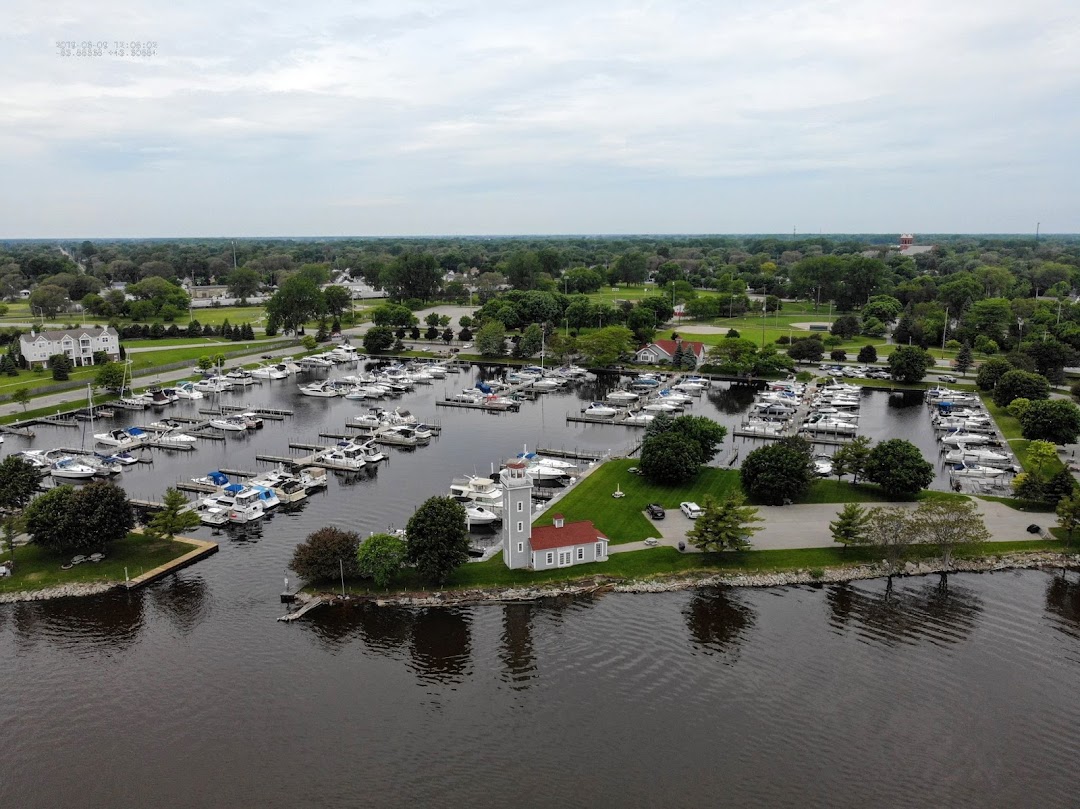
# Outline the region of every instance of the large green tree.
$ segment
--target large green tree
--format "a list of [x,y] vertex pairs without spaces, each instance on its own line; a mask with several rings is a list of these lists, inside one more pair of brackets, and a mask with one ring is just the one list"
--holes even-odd
[[331,285],[322,290],[326,311],[333,317],[338,318],[351,309],[352,299],[351,294],[347,288],[336,285]]
[[792,442],[779,441],[752,451],[744,460],[740,470],[741,485],[753,501],[774,505],[781,505],[798,500],[806,494],[815,476],[814,467],[809,453]]
[[505,342],[506,332],[502,322],[494,319],[485,323],[476,333],[476,347],[479,353],[484,356],[496,357],[505,355]]
[[0,463],[0,511],[9,514],[23,510],[38,490],[41,478],[37,469],[18,455],[7,455]]
[[439,289],[442,274],[435,258],[430,253],[406,251],[398,255],[386,270],[383,285],[396,300],[415,300],[426,301],[434,298]]
[[703,461],[698,443],[688,437],[672,430],[646,437],[641,448],[641,471],[649,480],[659,484],[676,485],[692,480],[698,473]]
[[1041,375],[1020,370],[1009,370],[999,378],[993,390],[993,401],[1000,407],[1007,407],[1015,398],[1026,398],[1033,402],[1049,398],[1050,385],[1047,379]]
[[376,585],[385,588],[401,568],[405,560],[407,551],[406,544],[399,537],[384,533],[378,533],[370,536],[361,543],[357,553],[357,566],[361,576],[373,579]]
[[192,509],[189,501],[181,492],[174,488],[170,487],[166,491],[163,497],[163,508],[154,515],[147,526],[146,533],[151,536],[172,539],[176,534],[196,528],[200,523],[199,515]]
[[1059,445],[1075,443],[1080,432],[1080,408],[1068,400],[1058,399],[1056,400],[1042,400],[1031,402],[1023,411],[1019,418],[1024,438],[1032,440],[1044,440]]
[[999,357],[992,357],[982,363],[976,375],[976,384],[982,391],[992,391],[1001,377],[1009,371],[1014,370],[1014,366],[1006,359]]
[[633,333],[624,326],[608,326],[578,338],[578,350],[589,364],[595,366],[606,366],[614,363],[623,355],[633,351]]
[[432,497],[423,503],[411,517],[406,527],[407,543],[407,561],[415,567],[422,578],[436,585],[444,584],[458,567],[468,561],[468,535],[465,508],[451,497]]
[[109,482],[95,481],[77,490],[70,486],[59,486],[33,500],[26,509],[26,529],[36,543],[56,552],[82,550],[105,550],[109,543],[125,536],[135,525],[134,515],[123,490]]
[[961,545],[989,542],[992,536],[986,527],[984,520],[975,503],[970,500],[949,499],[947,500],[928,500],[919,504],[912,517],[912,529],[921,542],[937,545],[946,567],[950,566],[954,550]]
[[867,479],[878,484],[887,495],[894,498],[912,498],[920,491],[930,485],[934,477],[934,467],[924,459],[921,453],[915,445],[905,439],[891,439],[882,442],[871,449],[867,458],[865,471]]
[[289,566],[303,578],[310,582],[333,581],[343,574],[347,578],[357,577],[359,573],[356,556],[360,541],[359,534],[330,526],[326,526],[308,535],[305,541],[296,546]]
[[392,329],[387,326],[371,326],[364,335],[363,340],[364,349],[367,353],[372,354],[390,350],[395,343],[396,338]]
[[890,372],[894,380],[904,383],[912,383],[920,381],[925,377],[927,370],[934,366],[934,358],[925,350],[916,346],[900,346],[891,353],[888,360]]
[[830,530],[834,541],[842,544],[845,548],[849,545],[861,545],[870,543],[869,526],[870,519],[866,510],[857,503],[848,503],[837,513],[837,519],[829,523]]
[[124,365],[116,362],[108,362],[100,366],[95,377],[95,386],[101,388],[107,388],[115,390],[119,390],[124,383],[126,374]]
[[229,294],[243,302],[248,298],[256,294],[262,286],[264,280],[262,274],[258,271],[249,267],[240,267],[230,272],[226,279]]
[[857,436],[837,449],[832,458],[832,470],[838,479],[845,474],[852,474],[854,483],[858,483],[860,477],[865,475],[865,470],[871,447],[872,441],[868,436]]
[[319,286],[305,275],[296,274],[286,279],[266,304],[268,325],[272,324],[275,328],[280,327],[285,333],[299,331],[305,323],[316,318],[324,312],[325,303]]
[[718,501],[710,495],[706,495],[703,501],[703,512],[694,522],[693,528],[687,533],[687,537],[694,546],[705,552],[717,552],[725,550],[743,550],[749,548],[751,535],[762,529],[753,523],[762,522],[757,509],[747,505],[739,491],[730,492],[723,500]]

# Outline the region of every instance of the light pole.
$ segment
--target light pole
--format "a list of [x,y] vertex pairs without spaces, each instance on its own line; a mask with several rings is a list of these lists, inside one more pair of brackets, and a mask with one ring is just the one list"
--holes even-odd
[[762,349],[765,345],[765,337],[767,308],[765,301],[763,298],[762,313]]
[[1024,323],[1024,319],[1018,316],[1017,318],[1018,332],[1018,342],[1022,342],[1022,331]]
[[943,330],[942,343],[942,352],[946,351],[945,350],[945,346],[948,326],[949,324],[949,308],[950,307],[946,306],[945,311],[945,318]]

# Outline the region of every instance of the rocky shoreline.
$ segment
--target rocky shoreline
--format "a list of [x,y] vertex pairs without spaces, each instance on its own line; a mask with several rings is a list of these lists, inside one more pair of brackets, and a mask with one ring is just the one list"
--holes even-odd
[[[405,593],[398,596],[349,596],[343,603],[414,607],[465,606],[537,601],[545,599],[596,594],[601,592],[644,593],[670,592],[713,586],[746,587],[756,588],[814,584],[839,583],[896,576],[901,577],[948,573],[983,573],[1019,569],[1080,569],[1080,555],[1043,552],[1021,553],[955,560],[947,567],[941,562],[909,562],[894,570],[885,560],[879,563],[817,569],[805,569],[763,574],[743,574],[677,575],[634,581],[598,576],[558,585],[538,587],[478,589]],[[326,603],[343,604],[342,596],[327,593],[321,596]]]
[[78,597],[98,595],[116,588],[116,583],[87,582],[68,584],[34,590],[0,594],[0,604],[58,599],[59,598]]

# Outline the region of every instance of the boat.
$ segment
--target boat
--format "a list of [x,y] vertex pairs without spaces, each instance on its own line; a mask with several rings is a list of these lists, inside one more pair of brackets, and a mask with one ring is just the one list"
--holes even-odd
[[478,390],[474,389],[465,389],[456,393],[447,395],[446,401],[474,404],[478,404],[482,402],[485,394]]
[[642,390],[647,390],[658,389],[660,386],[660,381],[655,376],[643,374],[638,376],[630,382],[630,387]]
[[159,388],[151,388],[146,391],[146,396],[149,396],[151,405],[157,407],[162,407],[174,403],[179,397],[170,396],[163,390]]
[[382,410],[377,408],[368,413],[354,416],[352,420],[359,426],[370,429],[374,429],[380,427],[383,423],[380,417]]
[[265,509],[259,493],[253,488],[244,486],[240,484],[230,484],[224,488],[223,492],[217,497],[217,501],[227,508],[229,522],[241,524],[260,519],[265,515]]
[[254,482],[250,484],[250,488],[258,494],[258,500],[262,505],[264,510],[268,511],[280,505],[280,500],[272,487],[270,487]]
[[681,405],[677,405],[673,403],[661,401],[653,401],[643,406],[642,410],[654,413],[671,413],[681,409]]
[[287,471],[283,465],[279,464],[276,468],[259,476],[252,481],[252,485],[263,485],[273,489],[280,502],[285,504],[297,502],[306,498],[308,493],[307,488],[298,476]]
[[54,461],[51,466],[49,474],[54,478],[67,479],[88,479],[93,477],[99,472],[96,468],[88,464],[78,462],[76,459],[70,456],[63,456]]
[[624,423],[631,424],[636,424],[647,425],[656,418],[656,414],[643,412],[633,413],[631,411],[627,410],[623,420]]
[[316,490],[326,488],[328,484],[327,473],[325,469],[320,467],[309,466],[301,469],[298,475],[298,479],[309,493]]
[[344,469],[352,471],[357,471],[365,467],[364,452],[357,446],[350,444],[344,447],[336,446],[319,452],[316,456],[317,460],[334,468]]
[[196,443],[198,439],[195,436],[174,430],[170,430],[160,434],[155,437],[155,442],[159,443],[183,445],[188,445]]
[[306,396],[325,398],[332,398],[339,395],[338,390],[326,381],[321,381],[298,386],[300,393]]
[[669,401],[673,403],[680,403],[685,405],[689,405],[693,403],[692,397],[687,394],[669,389],[664,389],[659,392],[657,399],[664,401]]
[[205,393],[219,393],[227,391],[233,387],[233,383],[230,380],[223,376],[216,375],[194,383],[194,389]]
[[248,429],[262,429],[264,426],[264,420],[259,414],[251,411],[247,411],[239,414],[239,418],[243,419]]
[[278,380],[287,378],[289,375],[283,368],[276,364],[262,363],[256,368],[250,371],[251,376],[256,379]]
[[751,420],[743,423],[739,428],[740,433],[747,435],[777,436],[782,434],[783,426],[776,422],[770,422],[758,420]]
[[181,383],[177,386],[176,391],[177,396],[181,399],[195,400],[204,398],[204,393],[196,389],[194,383],[189,381]]
[[494,511],[500,511],[502,507],[503,490],[501,484],[496,483],[492,478],[470,476],[463,478],[453,479],[448,496],[462,503],[474,503],[481,504]]
[[950,475],[957,477],[988,478],[1000,477],[1006,473],[1005,469],[986,466],[975,464],[961,463],[953,466],[950,471]]
[[225,378],[230,381],[233,386],[249,386],[257,383],[257,380],[251,372],[244,369],[234,369],[225,375]]
[[115,429],[106,433],[94,434],[95,440],[101,444],[125,448],[131,448],[144,445],[150,438],[144,431],[137,427],[130,427],[125,429]]
[[114,463],[122,465],[129,465],[139,463],[138,459],[133,456],[124,450],[119,452],[106,455],[99,453],[97,455],[100,459],[108,463]]
[[614,417],[619,410],[602,402],[594,402],[582,410],[582,414],[586,416],[601,417],[607,418]]
[[305,370],[314,369],[322,369],[331,368],[334,364],[331,360],[318,356],[313,355],[308,357],[302,358],[300,362],[300,367]]
[[832,433],[852,435],[857,431],[857,424],[850,421],[824,416],[822,417],[816,417],[804,422],[801,429],[806,432],[821,433]]
[[219,526],[224,524],[229,521],[229,509],[217,501],[216,497],[205,497],[199,499],[195,504],[193,509],[203,523],[214,526]]
[[225,474],[217,470],[214,470],[201,477],[191,479],[192,483],[223,487],[229,485],[229,479]]
[[953,449],[948,450],[944,456],[946,463],[973,463],[991,466],[1013,466],[1011,455],[999,452],[983,447],[968,447],[964,445],[960,445]]
[[622,390],[615,390],[605,396],[605,400],[609,402],[620,403],[624,403],[637,401],[639,397],[638,394],[630,391]]
[[832,457],[825,454],[818,454],[813,457],[813,461],[816,474],[820,476],[825,477],[832,475],[834,470]]
[[248,425],[245,419],[239,416],[232,415],[228,416],[222,415],[217,416],[209,421],[210,426],[227,431],[240,432],[248,430]]
[[501,519],[498,514],[482,505],[465,505],[467,527],[489,525]]
[[523,448],[523,452],[517,454],[517,458],[527,463],[540,463],[545,465],[567,470],[567,473],[578,470],[578,465],[565,460],[541,456],[534,452],[528,452],[527,446]]
[[995,439],[991,436],[986,434],[970,432],[960,429],[942,436],[939,440],[943,443],[950,445],[978,445],[991,443]]

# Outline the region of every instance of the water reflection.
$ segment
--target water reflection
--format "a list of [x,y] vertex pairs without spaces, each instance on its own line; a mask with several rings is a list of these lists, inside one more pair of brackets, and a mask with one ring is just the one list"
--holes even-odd
[[708,389],[706,394],[708,401],[714,405],[722,414],[735,415],[741,414],[749,408],[760,388],[748,385],[731,385],[725,388],[714,385]]
[[500,658],[504,667],[504,679],[509,681],[514,689],[518,690],[527,688],[536,668],[536,662],[532,636],[532,623],[535,606],[528,604],[507,604],[503,608]]
[[165,615],[176,628],[183,633],[188,633],[204,619],[209,611],[208,602],[209,591],[206,583],[199,575],[186,578],[174,576],[156,584],[147,591],[147,597],[160,612]]
[[736,651],[741,640],[755,624],[756,614],[743,600],[743,596],[733,589],[716,587],[696,591],[684,610],[684,616],[691,637],[696,644],[711,653],[730,653]]
[[[935,644],[951,644],[966,639],[975,627],[977,618],[983,609],[982,601],[971,589],[951,583],[945,575],[933,580],[920,580],[919,584],[895,584],[890,580],[860,585],[842,584],[826,587],[826,598],[833,628],[845,629],[853,624],[869,638],[890,645],[928,641]],[[868,588],[874,586],[881,587],[878,592]]]
[[1047,585],[1045,599],[1047,612],[1062,620],[1055,622],[1056,627],[1061,631],[1073,637],[1080,637],[1080,582],[1070,580],[1064,574],[1052,576]]
[[12,608],[12,623],[16,636],[28,648],[44,638],[62,647],[82,649],[89,647],[107,654],[125,650],[134,644],[144,624],[143,593],[112,592],[93,598],[74,598],[14,604]]
[[470,669],[471,637],[470,622],[462,611],[442,608],[420,610],[413,619],[411,644],[413,668],[420,679],[436,683],[461,682]]

